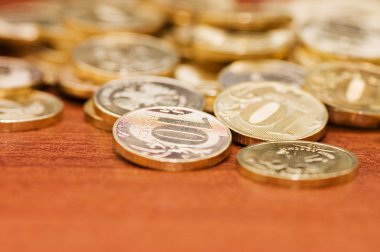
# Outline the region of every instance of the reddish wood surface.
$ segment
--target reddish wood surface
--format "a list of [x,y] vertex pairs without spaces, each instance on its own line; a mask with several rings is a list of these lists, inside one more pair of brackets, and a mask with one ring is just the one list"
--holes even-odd
[[95,251],[264,251],[272,250],[285,251],[378,251],[380,244],[380,166],[380,131],[365,131],[331,127],[323,142],[347,148],[355,153],[360,161],[360,173],[352,183],[323,189],[293,190],[254,183],[240,176],[235,169],[235,156],[240,147],[234,146],[232,155],[226,162],[214,168],[195,172],[177,173],[158,172],[136,167],[117,157],[113,151],[111,134],[96,129],[84,122],[81,104],[70,101],[66,101],[63,121],[52,127],[30,132],[10,133],[0,133],[0,251],[74,252]]

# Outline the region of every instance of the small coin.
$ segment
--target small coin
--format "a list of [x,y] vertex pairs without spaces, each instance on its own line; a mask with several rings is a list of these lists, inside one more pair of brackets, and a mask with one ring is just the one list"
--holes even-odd
[[57,122],[61,117],[63,109],[63,103],[54,96],[44,92],[36,91],[31,91],[22,95],[9,95],[0,97],[0,131],[4,132],[23,131],[41,128],[44,127],[49,126]]
[[94,109],[93,103],[91,99],[84,104],[83,110],[84,108],[85,117],[85,121],[87,122],[96,128],[104,130],[110,132],[112,132],[113,124],[108,123],[104,121],[101,117],[97,115]]
[[305,73],[304,69],[300,66],[286,61],[276,60],[263,60],[259,61],[237,61],[231,64],[225,68],[221,71],[218,78],[221,85],[224,89],[228,88],[234,85],[245,82],[253,82],[272,81],[287,84],[293,85],[299,87],[303,84]]
[[299,88],[274,82],[253,83],[248,82],[236,85],[222,92],[215,101],[214,110],[215,115],[233,131],[235,142],[246,145],[262,141],[310,140],[315,141],[321,139],[324,135],[328,118],[328,114],[324,105],[311,95]]
[[358,162],[354,154],[344,149],[325,144],[305,141],[287,141],[285,142],[271,142],[248,146],[240,151],[237,156],[237,160],[239,165],[238,170],[241,174],[257,182],[267,183],[284,186],[297,187],[320,187],[338,184],[352,180],[355,176],[357,172]]
[[128,160],[139,165],[155,169],[167,171],[183,171],[199,169],[213,166],[225,159],[230,154],[231,138],[231,134],[228,128],[211,115],[192,109],[180,107],[152,107],[137,110],[122,116],[115,124],[113,130],[116,151],[122,156]]
[[163,40],[151,36],[125,33],[111,33],[113,34],[100,35],[84,42],[74,50],[74,62],[78,73],[81,77],[91,79],[102,81],[107,81],[123,77],[134,75],[168,75],[173,71],[178,61],[178,54],[172,45]]
[[204,97],[195,91],[188,85],[178,80],[163,77],[149,76],[136,76],[112,81],[99,89],[94,96],[94,102],[96,113],[106,121],[113,124],[117,119],[124,114],[141,108],[157,106],[174,106],[187,107],[202,110],[204,107]]
[[336,124],[342,125],[362,127],[367,128],[372,128],[380,126],[380,67],[366,63],[332,62],[328,62],[320,65],[311,72],[306,78],[304,88],[309,92],[313,94],[324,103],[328,106],[330,117],[330,121]]

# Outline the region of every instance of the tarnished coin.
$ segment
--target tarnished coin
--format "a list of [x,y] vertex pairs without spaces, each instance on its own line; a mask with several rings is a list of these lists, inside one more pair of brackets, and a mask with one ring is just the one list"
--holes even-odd
[[33,87],[41,83],[42,79],[42,74],[31,64],[28,61],[16,58],[6,57],[0,57],[0,94],[14,93],[18,91],[28,89]]
[[22,95],[16,95],[0,96],[0,131],[4,132],[21,131],[30,130],[49,126],[57,122],[61,116],[63,108],[63,103],[54,96],[44,92],[36,91],[31,91]]
[[357,174],[358,162],[354,154],[344,149],[325,144],[305,141],[288,141],[284,142],[277,142],[263,143],[249,146],[241,150],[236,157],[239,165],[238,170],[241,174],[257,182],[267,183],[284,186],[297,187],[320,187],[338,184],[349,181]]
[[105,81],[133,75],[168,75],[173,71],[178,61],[178,56],[173,46],[165,41],[151,36],[125,33],[111,33],[113,34],[101,35],[93,38],[83,43],[74,50],[74,62],[78,73],[81,77],[101,81]]
[[247,82],[253,82],[272,81],[287,84],[293,85],[299,87],[303,84],[305,73],[304,69],[300,66],[286,61],[276,60],[262,60],[260,61],[237,61],[231,64],[225,68],[221,71],[218,78],[221,85],[224,89],[240,83]]
[[118,119],[113,128],[113,133],[116,151],[122,156],[128,160],[139,165],[155,169],[167,171],[183,171],[199,169],[213,166],[226,158],[230,154],[231,138],[231,134],[228,128],[211,115],[192,109],[180,107],[151,107],[137,110],[129,113]]
[[318,98],[327,105],[330,113],[330,121],[336,124],[368,128],[380,126],[380,68],[371,64],[363,63],[335,62],[321,64],[310,73],[306,78],[304,88]]
[[141,108],[157,106],[174,106],[187,107],[202,110],[204,107],[204,97],[195,91],[189,86],[181,81],[169,78],[152,76],[136,76],[112,81],[101,88],[95,94],[93,99],[96,112],[100,116],[106,121],[113,124],[117,119],[124,114]]
[[214,112],[218,119],[225,123],[234,132],[234,140],[239,143],[246,145],[262,141],[310,140],[315,141],[321,139],[324,135],[328,118],[328,114],[324,105],[311,95],[299,88],[272,82],[253,83],[247,82],[232,87],[222,92],[215,101]]
[[85,103],[83,107],[85,115],[85,121],[87,122],[96,128],[104,130],[110,132],[112,132],[113,124],[108,123],[104,121],[101,117],[97,115],[94,109],[93,103],[91,99]]

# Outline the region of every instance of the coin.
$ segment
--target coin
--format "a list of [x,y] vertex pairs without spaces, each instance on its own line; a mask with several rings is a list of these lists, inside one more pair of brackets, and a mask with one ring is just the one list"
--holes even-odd
[[93,103],[91,99],[84,104],[83,110],[84,108],[85,117],[85,121],[87,122],[96,128],[104,130],[110,132],[112,132],[113,124],[108,123],[104,121],[101,117],[97,115],[94,109]]
[[34,87],[41,83],[42,79],[42,74],[31,64],[25,60],[9,57],[0,57],[0,94],[13,93]]
[[271,142],[248,146],[240,151],[237,156],[238,165],[238,171],[243,175],[257,182],[267,183],[284,186],[297,187],[320,187],[338,184],[352,180],[357,173],[358,163],[357,159],[354,154],[344,149],[326,144],[303,141],[288,141],[284,142]]
[[328,61],[329,60],[322,57],[322,56],[312,52],[306,48],[305,48],[301,46],[296,46],[293,50],[290,56],[290,60],[305,67],[310,68],[317,66],[319,64],[324,61]]
[[63,106],[62,102],[54,96],[44,92],[36,91],[29,91],[31,92],[21,95],[8,95],[0,97],[0,131],[2,132],[25,131],[49,126],[57,122],[61,117]]
[[99,89],[96,93],[93,98],[95,110],[104,120],[110,123],[114,123],[119,117],[128,112],[147,107],[160,106],[174,106],[187,107],[202,110],[204,106],[204,97],[195,91],[188,85],[178,80],[163,77],[149,76],[136,76],[112,81]]
[[328,115],[327,111],[323,104],[311,95],[299,88],[274,82],[251,83],[247,82],[232,87],[222,92],[215,101],[214,110],[216,117],[226,124],[233,132],[234,141],[246,145],[262,141],[310,140],[315,141],[321,139],[325,132]]
[[320,65],[311,72],[306,78],[304,88],[309,92],[313,94],[324,103],[328,106],[330,117],[330,121],[336,124],[341,125],[354,126],[366,128],[374,128],[380,126],[380,67],[366,63],[334,62],[329,62]]
[[221,71],[218,78],[221,85],[224,89],[240,83],[252,81],[251,82],[273,81],[281,83],[293,85],[299,87],[303,84],[305,73],[304,69],[300,66],[286,61],[276,60],[246,61],[238,61],[234,62],[225,68]]
[[178,61],[178,56],[173,46],[165,41],[151,36],[125,33],[111,33],[113,34],[101,35],[88,40],[77,47],[74,51],[74,63],[80,76],[87,79],[91,79],[99,81],[105,81],[133,75],[168,75],[173,71]]
[[211,115],[193,109],[181,107],[157,107],[145,108],[134,111],[122,116],[114,125],[113,132],[115,147],[116,151],[122,156],[131,162],[143,166],[155,169],[167,171],[183,171],[199,169],[213,166],[225,159],[230,154],[231,138],[231,134],[228,128]]

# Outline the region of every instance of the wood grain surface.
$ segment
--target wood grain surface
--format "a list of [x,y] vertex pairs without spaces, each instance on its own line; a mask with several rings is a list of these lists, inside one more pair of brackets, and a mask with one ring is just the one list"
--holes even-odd
[[254,183],[240,176],[236,171],[236,154],[241,147],[234,146],[232,154],[227,161],[213,168],[194,172],[176,173],[159,172],[136,167],[116,156],[112,147],[112,136],[85,123],[81,103],[66,100],[63,120],[54,126],[36,131],[13,133],[0,133],[0,251],[37,251],[41,252],[110,251],[275,251],[378,251],[380,244],[380,166],[380,131],[367,131],[334,127],[330,127],[323,142],[347,148],[356,154],[360,162],[360,170],[355,180],[347,184],[321,189],[295,190]]

